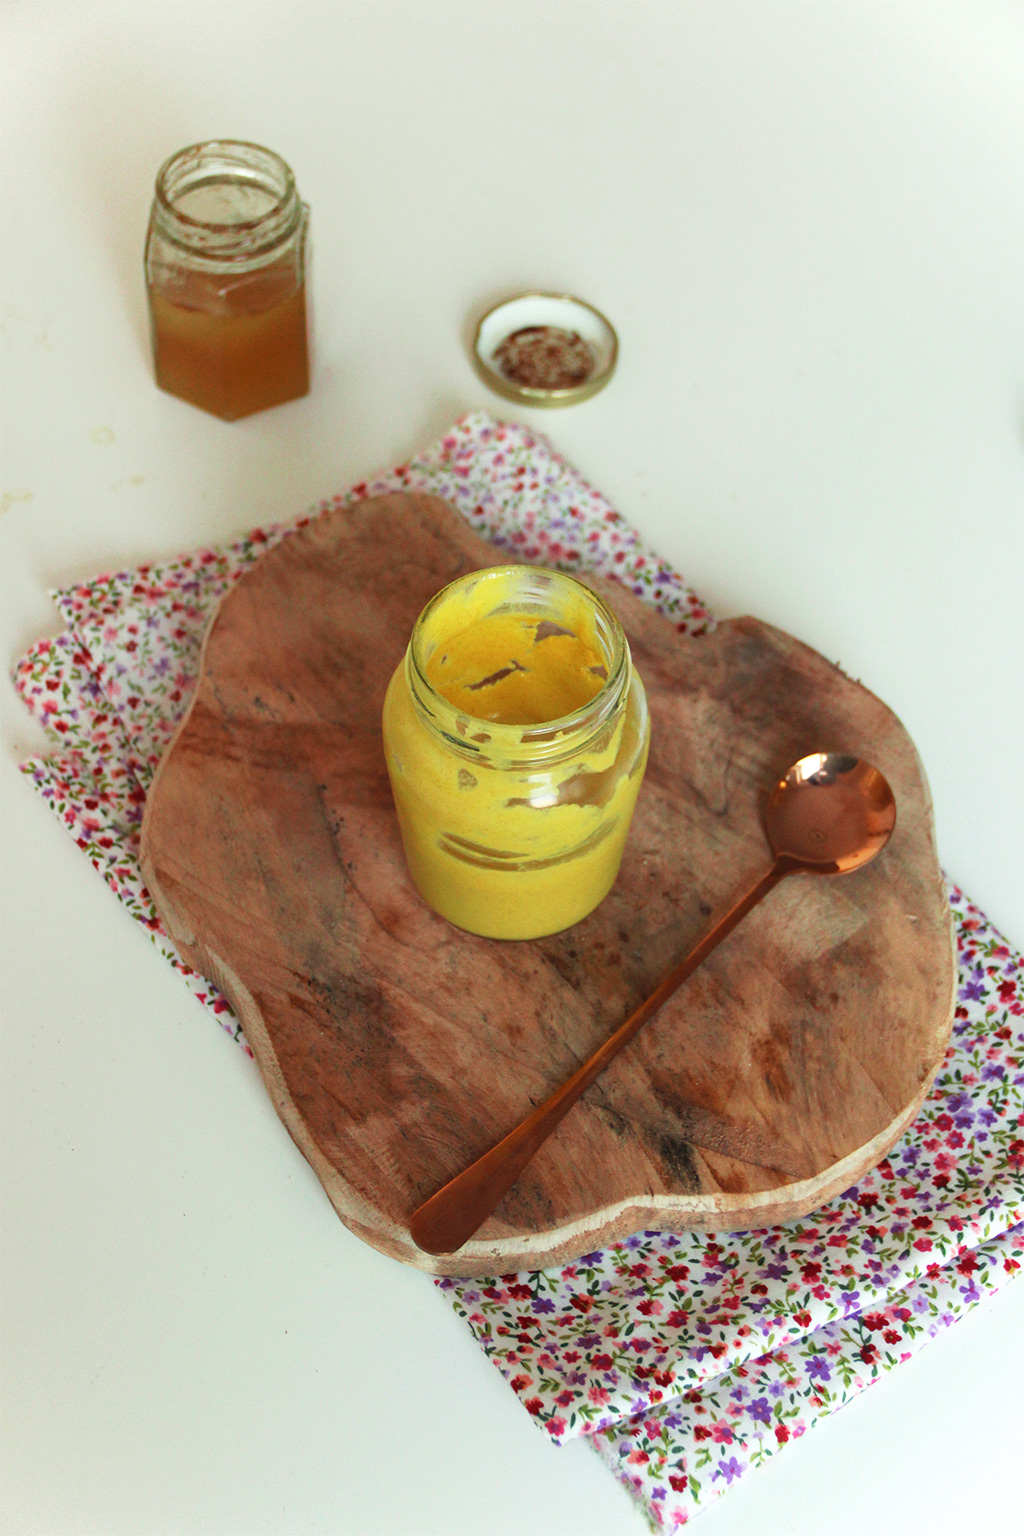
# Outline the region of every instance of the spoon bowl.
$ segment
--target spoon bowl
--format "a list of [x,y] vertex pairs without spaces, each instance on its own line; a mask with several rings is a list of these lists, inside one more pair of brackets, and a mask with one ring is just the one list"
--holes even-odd
[[808,872],[821,874],[846,873],[868,863],[888,842],[897,821],[895,799],[889,784],[877,768],[853,756],[839,753],[812,753],[795,763],[773,789],[767,810],[766,831],[775,858],[791,861]]

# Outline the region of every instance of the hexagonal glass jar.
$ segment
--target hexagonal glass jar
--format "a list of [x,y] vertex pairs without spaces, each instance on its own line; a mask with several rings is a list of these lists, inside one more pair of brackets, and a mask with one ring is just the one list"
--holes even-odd
[[158,173],[145,250],[145,264],[156,380],[161,388],[223,419],[233,420],[304,395],[310,387],[306,287],[308,208],[300,201],[292,171],[280,157],[259,145],[221,139],[188,147],[168,159]]

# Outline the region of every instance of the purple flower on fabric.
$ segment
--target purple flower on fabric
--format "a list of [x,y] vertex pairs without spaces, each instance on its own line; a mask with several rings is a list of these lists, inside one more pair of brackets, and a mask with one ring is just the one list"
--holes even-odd
[[982,1070],[982,1078],[989,1081],[1005,1077],[1005,1068],[1001,1065],[997,1063],[989,1063]]
[[855,1290],[842,1293],[842,1297],[844,1309],[844,1316],[848,1317],[858,1312],[860,1308],[860,1292]]
[[961,1001],[979,1000],[983,998],[984,994],[984,988],[983,983],[976,981],[969,982],[959,989],[958,996]]
[[531,1310],[536,1314],[551,1313],[555,1311],[555,1305],[553,1301],[547,1298],[536,1298],[531,1303]]
[[831,1370],[825,1359],[820,1356],[812,1356],[808,1363],[807,1370],[808,1377],[825,1383],[831,1379]]
[[764,1268],[757,1271],[759,1278],[779,1280],[788,1278],[790,1272],[788,1266],[782,1263],[777,1262],[766,1266]]
[[735,1479],[743,1474],[743,1469],[734,1455],[727,1460],[722,1460],[713,1474],[713,1478],[724,1477],[728,1485]]
[[930,1311],[930,1304],[928,1299],[923,1293],[918,1293],[912,1298],[911,1305],[913,1310],[917,1315],[922,1315]]
[[768,1425],[771,1417],[769,1404],[766,1397],[760,1397],[751,1401],[748,1407],[748,1412],[751,1418]]

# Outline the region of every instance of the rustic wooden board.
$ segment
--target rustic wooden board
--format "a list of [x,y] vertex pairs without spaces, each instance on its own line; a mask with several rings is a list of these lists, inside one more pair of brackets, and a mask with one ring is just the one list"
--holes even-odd
[[[143,829],[143,870],[159,910],[186,960],[221,986],[238,1012],[276,1107],[348,1227],[383,1252],[434,1273],[481,1275],[558,1263],[641,1228],[733,1230],[791,1219],[820,1205],[880,1159],[914,1117],[944,1052],[953,1012],[953,937],[934,847],[929,792],[912,742],[890,709],[807,647],[752,618],[723,623],[712,634],[688,639],[617,584],[594,582],[619,612],[649,694],[653,721],[651,758],[618,885],[596,913],[564,934],[523,944],[483,940],[454,929],[423,906],[406,874],[379,737],[384,690],[424,601],[458,573],[496,562],[496,553],[435,497],[395,494],[329,513],[266,554],[223,600],[208,632],[197,695],[155,778]],[[794,877],[775,889],[677,994],[573,1110],[476,1237],[452,1258],[432,1259],[410,1243],[408,1218],[424,1199],[513,1126],[576,1067],[771,860],[761,822],[770,785],[798,757],[828,748],[873,760],[896,791],[899,823],[889,847],[868,867],[844,878]]]

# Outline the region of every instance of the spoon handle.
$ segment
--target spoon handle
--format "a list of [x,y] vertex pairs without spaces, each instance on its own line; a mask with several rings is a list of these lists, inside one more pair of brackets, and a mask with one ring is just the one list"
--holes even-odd
[[440,1189],[415,1212],[410,1223],[411,1238],[420,1249],[431,1254],[455,1253],[477,1230],[518,1177],[519,1173],[576,1101],[680,985],[775,884],[795,867],[793,861],[781,855],[756,884],[726,912],[686,957],[667,974],[651,994],[555,1092],[497,1144]]

